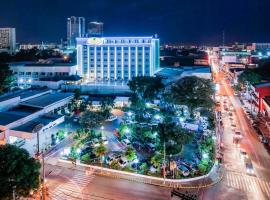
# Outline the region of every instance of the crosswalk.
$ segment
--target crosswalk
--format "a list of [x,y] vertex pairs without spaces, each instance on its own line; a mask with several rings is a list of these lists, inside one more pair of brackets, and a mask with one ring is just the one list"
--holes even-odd
[[87,171],[86,175],[82,172],[76,172],[76,173],[69,181],[65,183],[60,185],[53,190],[51,198],[53,200],[76,200],[83,199],[83,195],[82,192],[85,187],[93,180],[95,176],[93,172],[91,171]]
[[262,192],[264,194],[269,197],[270,197],[270,183],[262,180],[256,177],[238,173],[231,172],[227,172],[225,176],[225,180],[227,185],[230,187],[234,188],[247,192],[257,193],[257,194]]

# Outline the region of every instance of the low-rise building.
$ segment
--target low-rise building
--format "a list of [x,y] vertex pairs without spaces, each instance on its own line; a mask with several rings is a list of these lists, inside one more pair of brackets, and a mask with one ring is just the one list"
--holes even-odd
[[[66,107],[73,97],[73,93],[55,93],[51,90],[45,89],[43,90],[26,90],[19,92],[2,96],[0,98],[0,103],[1,107],[0,114],[0,144],[11,143],[15,143],[19,141],[26,141],[35,145],[36,145],[37,134],[47,133],[45,131],[63,122],[64,120],[64,116],[54,114],[60,109]],[[11,106],[5,108],[5,105],[13,105]]]
[[53,89],[58,89],[61,84],[59,81],[56,85],[55,82],[51,83],[46,82],[46,79],[61,81],[62,80],[69,80],[71,76],[75,76],[77,72],[77,65],[75,64],[61,62],[59,63],[49,61],[47,62],[20,62],[10,63],[9,66],[16,78],[18,85],[22,87],[33,86],[33,85],[46,86]]

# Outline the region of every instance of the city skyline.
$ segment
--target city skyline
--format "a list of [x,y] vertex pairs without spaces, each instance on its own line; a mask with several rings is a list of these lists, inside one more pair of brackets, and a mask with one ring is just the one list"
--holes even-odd
[[[3,2],[0,17],[0,27],[12,27],[16,28],[18,42],[29,42],[31,43],[44,41],[53,42],[59,42],[61,38],[66,40],[66,19],[71,16],[81,16],[86,18],[86,23],[93,21],[99,21],[104,22],[104,36],[120,36],[127,35],[150,36],[157,33],[162,43],[179,43],[202,44],[222,44],[222,32],[225,31],[225,42],[228,43],[236,41],[243,42],[269,42],[270,26],[267,20],[270,16],[267,12],[270,2],[263,0],[259,2],[252,0],[234,2],[233,0],[215,2],[210,0],[206,2],[202,2],[195,0],[187,2],[181,2],[173,0],[165,1],[150,1],[144,2],[140,0],[135,2],[118,1],[116,2],[105,0],[94,2],[89,2],[81,0],[76,1],[76,6],[70,1],[32,1],[21,2],[17,0],[9,2]],[[27,8],[27,12],[22,8]]]

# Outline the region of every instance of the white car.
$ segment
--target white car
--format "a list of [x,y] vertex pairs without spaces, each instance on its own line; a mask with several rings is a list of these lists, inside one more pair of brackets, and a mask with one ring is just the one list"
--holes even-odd
[[113,121],[117,119],[117,116],[113,115],[112,115],[105,121]]
[[124,139],[123,141],[122,139],[122,143],[128,146],[129,145],[131,144],[129,140],[128,139]]
[[108,141],[106,137],[104,136],[102,136],[101,139],[102,143],[106,145],[108,144]]

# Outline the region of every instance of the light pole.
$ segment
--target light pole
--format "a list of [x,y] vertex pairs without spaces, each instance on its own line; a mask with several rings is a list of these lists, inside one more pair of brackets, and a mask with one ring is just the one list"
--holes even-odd
[[157,132],[154,132],[155,142],[156,146],[157,144]]
[[104,126],[100,126],[102,127],[100,128],[102,132],[102,137],[104,132],[103,133],[104,130]]
[[136,158],[134,162],[135,162],[136,166],[136,174],[138,169],[138,167],[137,169],[138,165],[137,167],[139,160]]

